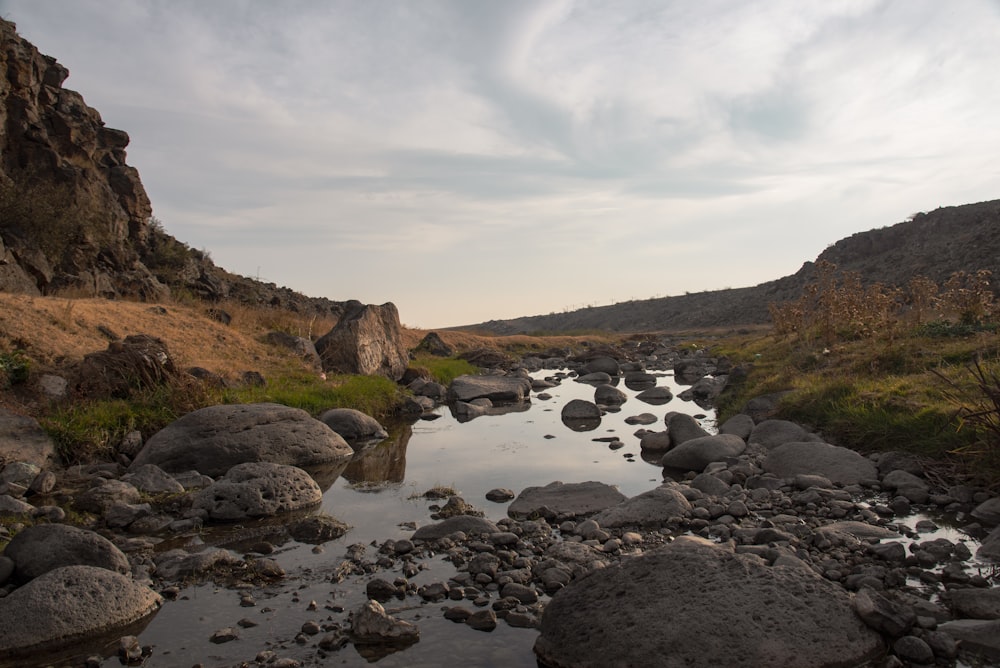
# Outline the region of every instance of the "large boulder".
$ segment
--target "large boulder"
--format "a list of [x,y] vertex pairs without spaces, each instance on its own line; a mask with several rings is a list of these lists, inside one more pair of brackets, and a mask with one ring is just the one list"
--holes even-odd
[[476,399],[487,399],[500,402],[521,402],[531,395],[531,383],[530,379],[517,376],[475,375],[462,375],[454,379],[448,388],[448,398],[452,401],[471,402]]
[[15,665],[17,660],[71,647],[106,634],[118,634],[157,611],[162,602],[161,597],[147,587],[139,585],[125,575],[93,566],[78,565],[58,568],[44,574],[0,600],[0,664]]
[[808,432],[801,426],[791,421],[776,419],[769,419],[758,423],[753,428],[748,438],[748,443],[760,445],[767,449],[771,449],[789,442],[800,442],[808,440]]
[[3,553],[15,563],[15,577],[24,581],[33,579],[57,568],[74,565],[84,565],[98,567],[128,575],[130,568],[127,558],[111,541],[95,532],[63,524],[38,524],[27,528],[15,535]]
[[837,484],[850,485],[877,479],[877,469],[874,463],[857,453],[849,449],[825,443],[812,441],[786,443],[771,449],[763,464],[764,470],[781,478],[791,479],[800,474],[818,474]]
[[676,483],[668,483],[626,500],[615,506],[598,513],[591,518],[604,528],[633,527],[660,527],[672,519],[685,517],[691,511],[691,504],[677,488]]
[[526,487],[508,507],[508,515],[512,518],[521,520],[539,516],[549,520],[562,520],[589,515],[607,509],[624,501],[628,498],[615,488],[604,483],[593,481],[577,483],[564,483],[555,481],[543,487]]
[[210,519],[221,521],[240,521],[262,517],[267,517],[312,507],[320,503],[322,499],[322,491],[310,475],[297,467],[265,462],[251,462],[234,466],[219,481],[195,494],[193,508],[206,511]]
[[165,471],[175,473],[193,470],[215,477],[224,474],[235,465],[247,462],[267,461],[301,467],[342,464],[350,460],[354,451],[341,436],[303,410],[272,403],[209,406],[185,415],[151,437],[136,457],[130,471],[147,464],[155,464]]
[[666,415],[664,419],[672,444],[676,446],[693,439],[705,437],[710,435],[693,416],[683,413],[675,412],[671,412]]
[[427,541],[435,541],[458,532],[462,532],[468,535],[489,534],[499,533],[500,529],[491,521],[485,518],[468,515],[461,515],[452,517],[439,522],[418,528],[412,536],[412,540]]
[[362,444],[372,441],[383,440],[388,437],[388,433],[382,425],[372,417],[358,410],[347,408],[335,408],[326,411],[319,416],[319,420],[323,422],[352,445]]
[[134,393],[164,385],[177,375],[177,369],[165,343],[159,338],[144,334],[129,335],[122,341],[112,341],[105,350],[85,355],[77,372],[78,379],[76,386],[78,391],[89,396],[107,396],[126,399]]
[[33,464],[44,469],[55,460],[56,455],[53,441],[35,419],[16,414],[0,406],[0,462],[24,462]]
[[745,450],[746,444],[741,438],[730,434],[718,434],[688,440],[673,448],[664,455],[660,463],[663,467],[693,471],[701,471],[712,462],[721,461],[737,456]]
[[345,305],[345,311],[339,321],[330,331],[315,342],[316,349],[321,359],[324,370],[342,373],[385,376],[395,381],[402,377],[407,367],[409,356],[402,339],[402,330],[397,309],[391,302],[379,306],[362,304],[352,300]]
[[861,665],[885,652],[881,636],[866,626],[852,609],[849,593],[806,568],[780,566],[772,567],[758,557],[737,553],[699,538],[681,537],[670,544],[612,566],[590,572],[558,592],[545,609],[534,650],[542,666],[611,666],[646,665],[679,666],[782,667],[805,666],[824,667]]

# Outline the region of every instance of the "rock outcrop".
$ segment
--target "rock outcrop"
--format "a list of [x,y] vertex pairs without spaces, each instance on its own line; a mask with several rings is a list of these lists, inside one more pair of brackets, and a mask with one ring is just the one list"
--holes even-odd
[[408,365],[408,353],[402,341],[401,328],[398,312],[394,304],[366,305],[356,301],[346,303],[344,312],[336,326],[314,343],[325,371],[369,375],[381,375],[395,381],[401,379]]

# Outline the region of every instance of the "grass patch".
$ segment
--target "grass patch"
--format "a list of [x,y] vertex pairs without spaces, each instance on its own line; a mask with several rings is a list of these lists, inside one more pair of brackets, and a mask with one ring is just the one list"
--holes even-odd
[[330,408],[353,408],[379,419],[391,415],[405,396],[404,392],[394,381],[378,376],[339,375],[323,380],[312,374],[299,373],[276,378],[263,387],[249,387],[224,390],[222,400],[226,403],[247,403],[272,402],[303,409],[315,416]]
[[481,371],[468,361],[454,357],[443,358],[431,355],[419,355],[411,362],[411,366],[425,368],[436,381],[446,386],[450,384],[456,377],[463,375],[475,375]]

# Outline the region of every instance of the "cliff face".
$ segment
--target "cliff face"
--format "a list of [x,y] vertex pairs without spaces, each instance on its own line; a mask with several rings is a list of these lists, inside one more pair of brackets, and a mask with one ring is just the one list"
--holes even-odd
[[214,265],[207,256],[170,236],[152,218],[152,207],[137,170],[126,163],[127,132],[106,127],[98,111],[88,106],[79,93],[62,87],[70,71],[18,35],[14,23],[0,20],[0,291],[26,293],[139,298],[156,302],[168,296],[173,288],[211,302],[227,299],[249,304],[339,316],[342,311],[342,302],[306,297],[289,289],[232,274]]
[[98,111],[88,106],[80,94],[61,86],[70,73],[53,58],[44,55],[16,33],[14,24],[0,19],[0,178],[0,250],[0,289],[40,293],[69,288],[96,295],[158,297],[168,291],[140,261],[140,252],[147,240],[152,207],[136,170],[126,163],[127,133],[106,127]]

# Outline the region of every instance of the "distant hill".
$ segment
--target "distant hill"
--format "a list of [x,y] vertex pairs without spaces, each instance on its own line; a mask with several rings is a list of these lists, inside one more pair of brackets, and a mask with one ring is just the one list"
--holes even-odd
[[956,271],[991,270],[995,277],[994,290],[1000,280],[1000,199],[986,202],[940,208],[931,212],[916,214],[908,221],[850,236],[831,245],[813,262],[806,261],[796,274],[750,287],[625,302],[607,306],[591,307],[568,312],[491,321],[458,328],[484,331],[499,334],[600,330],[620,332],[672,331],[712,328],[732,328],[770,323],[768,304],[798,299],[804,286],[814,279],[816,262],[824,260],[836,264],[839,270],[859,272],[864,284],[880,283],[903,286],[914,276],[923,275],[941,284]]

